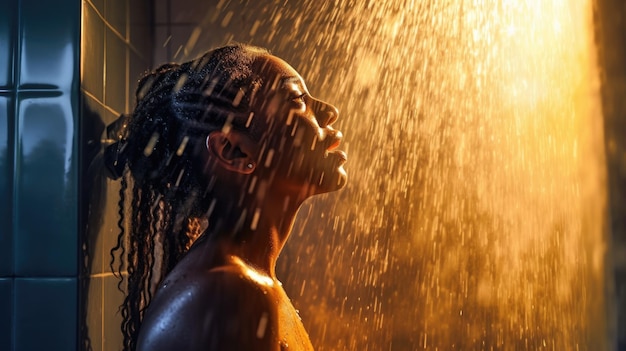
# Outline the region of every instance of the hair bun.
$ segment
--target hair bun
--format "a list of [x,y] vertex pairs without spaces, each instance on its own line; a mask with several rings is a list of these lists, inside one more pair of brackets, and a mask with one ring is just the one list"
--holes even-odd
[[128,153],[126,149],[126,142],[128,125],[130,122],[130,115],[123,114],[106,127],[106,139],[107,145],[104,150],[103,161],[108,173],[108,177],[115,180],[120,178],[123,174],[128,160]]

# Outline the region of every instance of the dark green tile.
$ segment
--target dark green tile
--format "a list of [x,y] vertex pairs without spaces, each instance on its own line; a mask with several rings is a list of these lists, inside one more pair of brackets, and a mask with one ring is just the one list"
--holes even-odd
[[13,279],[9,278],[0,278],[0,345],[5,349],[12,350],[13,336]]
[[73,114],[75,109],[69,96],[65,94],[55,97],[39,97],[24,93],[18,96],[19,134],[16,166],[20,171],[15,183],[17,193],[15,207],[17,213],[14,238],[15,244],[15,270],[17,275],[34,276],[72,276],[77,274],[77,241],[77,164],[78,160],[76,128],[77,124]]
[[0,276],[9,276],[13,274],[13,242],[12,238],[13,230],[12,212],[13,186],[13,136],[14,116],[11,98],[4,96],[0,96]]
[[16,41],[15,42],[16,24],[16,0],[0,1],[0,87],[11,87],[13,83],[12,74],[14,49]]
[[95,10],[91,4],[86,4],[84,11],[82,41],[82,56],[83,67],[82,88],[94,96],[100,101],[103,101],[104,97],[104,38],[105,24]]
[[81,274],[86,275],[104,272],[103,261],[102,227],[106,224],[105,218],[106,192],[106,178],[100,162],[99,154],[101,150],[101,140],[105,126],[104,118],[105,114],[105,107],[90,96],[84,95],[82,99],[81,110],[81,188],[79,201],[80,219],[81,248],[83,248]]
[[106,69],[105,84],[105,98],[104,103],[119,113],[125,112],[126,102],[126,88],[127,82],[126,69],[127,61],[126,57],[127,45],[107,27],[105,34]]
[[20,67],[20,87],[25,88],[43,88],[60,89],[66,91],[78,86],[78,80],[79,76],[78,65],[80,21],[80,12],[81,4],[80,0],[61,0],[51,1],[29,0],[20,0],[21,29],[20,38],[21,44]]
[[77,319],[77,278],[15,278],[15,351],[50,350],[65,350],[69,351],[77,349],[77,332],[78,328]]

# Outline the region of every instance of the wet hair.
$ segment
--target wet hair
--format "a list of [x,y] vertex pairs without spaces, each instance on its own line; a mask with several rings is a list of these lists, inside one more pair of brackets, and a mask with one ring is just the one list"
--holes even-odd
[[189,248],[193,236],[199,234],[197,217],[202,217],[209,210],[210,182],[203,174],[203,165],[196,157],[197,148],[204,146],[207,136],[211,131],[227,128],[244,130],[257,140],[261,137],[261,132],[251,120],[250,103],[263,81],[250,68],[256,57],[268,53],[263,49],[242,45],[232,45],[212,50],[194,60],[180,64],[166,64],[148,74],[140,80],[136,93],[137,103],[132,114],[122,116],[108,127],[108,136],[116,141],[104,150],[104,159],[111,178],[121,180],[117,245],[111,249],[111,269],[120,277],[120,289],[124,283],[123,270],[127,271],[127,294],[121,307],[124,350],[134,350],[144,312],[151,299],[157,282],[170,272]]

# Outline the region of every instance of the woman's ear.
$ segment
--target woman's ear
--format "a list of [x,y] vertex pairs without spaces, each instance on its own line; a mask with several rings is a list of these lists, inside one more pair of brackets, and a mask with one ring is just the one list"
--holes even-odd
[[256,163],[250,154],[252,153],[249,146],[246,146],[245,136],[238,132],[232,131],[225,133],[220,130],[210,132],[206,139],[206,147],[210,155],[215,159],[217,163],[227,170],[243,174],[250,174],[256,169]]

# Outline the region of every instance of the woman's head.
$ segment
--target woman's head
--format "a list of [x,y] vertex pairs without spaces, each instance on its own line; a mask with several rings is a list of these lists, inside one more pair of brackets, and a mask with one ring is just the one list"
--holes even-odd
[[239,45],[214,49],[198,59],[178,65],[172,64],[164,65],[141,80],[137,92],[137,105],[131,117],[122,152],[135,181],[140,185],[150,187],[179,207],[184,206],[195,216],[199,216],[209,209],[211,200],[221,196],[219,190],[225,190],[231,197],[247,189],[253,181],[272,189],[272,193],[293,192],[309,195],[340,189],[345,183],[346,176],[341,166],[346,160],[343,152],[328,152],[329,148],[336,147],[342,135],[330,126],[338,117],[336,108],[313,98],[308,92],[303,80],[291,66],[262,49]]
[[137,90],[137,105],[129,120],[123,142],[115,147],[121,151],[119,156],[128,166],[136,183],[143,187],[149,187],[181,206],[184,197],[187,206],[191,206],[194,211],[199,210],[199,189],[206,184],[200,176],[203,165],[197,163],[196,155],[210,132],[223,129],[244,130],[251,136],[258,136],[258,131],[246,125],[251,98],[261,83],[250,67],[256,56],[266,53],[261,49],[242,46],[229,46],[210,51],[198,59],[181,64],[166,64],[144,77],[139,83]]

